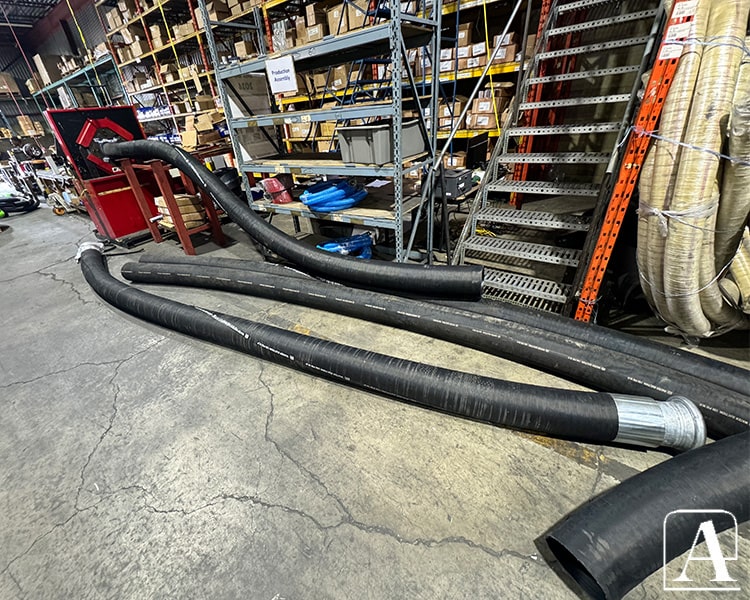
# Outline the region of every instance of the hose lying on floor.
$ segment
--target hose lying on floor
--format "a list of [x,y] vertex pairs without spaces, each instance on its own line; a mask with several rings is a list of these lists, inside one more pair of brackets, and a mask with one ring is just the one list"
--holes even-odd
[[[750,402],[747,383],[750,378],[750,372],[730,364],[621,332],[557,315],[506,303],[484,302],[441,301],[438,305],[458,309],[486,322],[494,322],[488,317],[519,324],[544,332],[550,332],[558,335],[569,342],[574,341],[586,345],[590,355],[598,355],[600,349],[615,351],[645,362],[649,362],[662,371],[667,370],[685,374],[715,385],[717,393],[722,394],[722,388],[742,395],[742,405],[747,409]],[[309,279],[309,276],[288,265],[230,258],[174,255],[161,256],[146,253],[139,255],[139,263],[157,263],[186,266],[210,266],[243,271],[254,274],[259,273]],[[193,285],[205,285],[205,279],[199,278]],[[696,395],[673,391],[667,395]],[[643,393],[643,391],[620,390],[624,393]],[[649,394],[659,391],[652,385]],[[568,343],[567,346],[578,347],[582,344]],[[159,270],[167,273],[174,273],[168,268]],[[638,372],[634,367],[628,377]],[[367,304],[363,298],[359,304]],[[129,274],[123,270],[124,275],[129,278]]]
[[675,398],[668,402],[659,402],[651,399],[613,394],[560,390],[498,380],[395,358],[327,341],[161,298],[126,285],[110,275],[98,244],[81,246],[79,257],[83,275],[98,295],[114,306],[132,315],[158,325],[333,381],[457,415],[488,422],[496,425],[544,434],[593,442],[643,443],[648,446],[660,445],[684,449],[700,446],[705,441],[705,429],[697,408],[685,398]]
[[[674,558],[683,554],[696,542],[697,529],[694,520],[675,520],[667,530],[669,543],[663,548],[664,520],[672,511],[717,509],[729,511],[741,523],[750,519],[750,430],[675,457],[633,477],[597,497],[570,514],[545,535],[546,542],[560,564],[592,598],[618,600],[652,573]],[[733,520],[715,520],[716,533],[734,525]]]
[[198,187],[206,191],[224,209],[231,219],[254,239],[280,256],[309,271],[331,279],[362,287],[388,290],[392,292],[434,297],[475,299],[480,298],[483,268],[476,266],[448,267],[444,266],[410,265],[376,261],[363,261],[315,249],[303,244],[270,225],[258,216],[244,203],[228,190],[226,186],[197,160],[185,151],[162,142],[147,140],[138,140],[129,142],[105,143],[102,147],[103,153],[114,158],[160,159],[175,166],[188,176]]
[[193,286],[235,292],[298,304],[376,322],[441,339],[530,365],[598,389],[665,399],[675,395],[695,398],[712,436],[721,437],[747,429],[750,421],[750,404],[746,396],[707,383],[691,374],[672,374],[666,370],[617,351],[571,343],[566,337],[524,325],[439,305],[373,292],[332,285],[315,280],[272,274],[273,269],[284,273],[283,267],[259,264],[259,271],[253,272],[251,263],[242,269],[193,264],[187,259],[179,264],[151,263],[126,263],[122,269],[123,276],[131,281]]

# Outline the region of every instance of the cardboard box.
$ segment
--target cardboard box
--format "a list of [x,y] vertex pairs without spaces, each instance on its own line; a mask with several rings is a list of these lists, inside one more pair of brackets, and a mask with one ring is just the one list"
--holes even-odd
[[149,34],[152,39],[168,39],[167,32],[166,28],[162,22],[160,22],[149,26]]
[[328,30],[331,34],[336,35],[342,34],[348,31],[348,24],[346,8],[345,4],[343,3],[331,7],[326,10],[326,17],[328,26]]
[[231,12],[228,6],[224,0],[214,0],[206,4],[206,8],[211,21],[220,21],[230,17]]
[[199,132],[209,132],[214,130],[214,122],[211,113],[203,113],[205,114],[198,115],[193,119],[192,128]]
[[456,96],[455,98],[446,100],[439,110],[439,117],[444,118],[453,117],[459,115],[465,108],[468,98],[464,96]]
[[319,124],[320,136],[324,138],[331,138],[335,135],[336,127],[336,122],[321,122]]
[[109,31],[111,31],[123,25],[121,14],[118,10],[111,10],[105,14],[105,18]]
[[239,2],[235,4],[228,4],[230,12],[230,16],[234,17],[242,15],[245,11],[244,5]]
[[0,93],[11,94],[20,94],[19,88],[14,78],[10,73],[0,72]]
[[194,29],[192,21],[183,23],[177,24],[173,26],[173,38],[180,38],[185,37],[193,33]]
[[320,24],[325,24],[327,19],[325,5],[321,2],[317,2],[306,5],[305,10],[305,17],[307,28]]
[[532,57],[534,53],[536,45],[537,40],[537,36],[534,34],[527,37],[525,53],[525,58],[527,59]]
[[467,59],[467,69],[473,69],[480,68],[486,66],[487,62],[487,58],[484,54],[480,56],[472,57]]
[[40,55],[38,54],[33,56],[33,61],[44,85],[48,85],[60,79],[62,76],[58,67],[57,64],[59,57],[51,55]]
[[118,32],[122,37],[124,42],[127,44],[131,44],[139,40],[145,40],[145,35],[143,27],[137,24],[134,24],[124,28]]
[[452,129],[456,123],[460,123],[459,117],[458,116],[454,117],[441,117],[438,122],[440,129]]
[[451,154],[446,154],[443,159],[443,163],[446,168],[464,168],[466,163],[466,152],[462,151],[458,151]]
[[510,44],[512,45],[502,46],[497,49],[497,53],[493,61],[493,64],[512,62],[515,61],[516,55],[518,51],[518,47],[517,44]]
[[316,135],[317,127],[317,123],[293,123],[289,125],[289,134],[291,138],[301,139],[310,137],[311,138]]
[[439,70],[442,74],[442,72],[451,72],[457,68],[457,63],[456,59],[452,59],[445,61],[440,61],[439,66]]
[[369,19],[366,15],[367,9],[368,11],[369,0],[352,0],[346,5],[347,13],[347,23],[349,31],[358,29],[369,26]]
[[131,43],[129,46],[131,53],[134,58],[138,57],[148,52],[150,52],[150,48],[146,40],[140,39],[142,40],[137,40]]
[[[495,110],[493,106],[493,98],[476,98],[472,104],[471,112],[475,114],[494,114]],[[498,105],[498,113],[503,111]]]
[[213,97],[209,95],[196,95],[194,103],[194,110],[198,111],[214,109],[216,106]]
[[253,43],[249,41],[245,40],[241,40],[234,44],[234,49],[235,55],[241,58],[253,56],[257,54]]
[[160,65],[159,72],[161,76],[163,82],[170,83],[179,80],[180,78],[179,68],[173,63],[168,63]]
[[461,58],[459,59],[458,60],[458,70],[460,71],[464,71],[468,69],[469,68],[469,64],[470,58]]
[[133,58],[133,56],[129,46],[124,46],[117,49],[116,53],[120,63],[130,62]]
[[315,91],[321,91],[326,88],[327,80],[327,73],[314,73],[313,76],[313,84]]
[[117,7],[121,13],[129,12],[135,14],[137,10],[136,4],[135,0],[118,0]]
[[508,32],[505,36],[495,35],[493,39],[493,47],[502,46],[513,44],[517,43],[517,36],[515,32]]
[[471,45],[471,56],[473,57],[486,55],[487,51],[485,42],[480,42]]
[[460,46],[455,48],[456,53],[456,57],[460,59],[467,58],[471,57],[471,46]]
[[459,25],[457,43],[458,46],[469,46],[471,42],[473,27],[473,23],[464,23]]
[[470,129],[493,129],[497,128],[497,122],[494,114],[478,114],[470,113],[467,116],[467,127]]
[[28,79],[25,81],[25,85],[29,92],[30,93],[32,94],[38,91],[37,83],[36,79],[32,77],[32,78]]
[[313,26],[308,26],[306,30],[306,35],[307,43],[309,43],[321,40],[327,35],[326,24],[320,23]]
[[451,48],[442,48],[440,51],[440,60],[443,61],[451,60],[454,56],[454,51],[453,47],[449,47]]

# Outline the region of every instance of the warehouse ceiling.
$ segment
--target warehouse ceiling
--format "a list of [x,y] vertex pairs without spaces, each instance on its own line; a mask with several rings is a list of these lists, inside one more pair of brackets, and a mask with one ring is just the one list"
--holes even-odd
[[31,32],[34,25],[45,16],[58,4],[61,0],[0,0],[0,54],[7,52],[7,48],[15,48],[16,44],[13,35],[14,30],[17,37],[21,39]]

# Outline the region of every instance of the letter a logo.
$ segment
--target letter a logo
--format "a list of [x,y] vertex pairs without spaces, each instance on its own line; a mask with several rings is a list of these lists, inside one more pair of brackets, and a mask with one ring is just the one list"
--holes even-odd
[[[664,566],[663,570],[665,591],[741,591],[736,578],[730,576],[730,568],[734,567],[738,558],[738,538],[736,517],[727,511],[721,510],[677,510],[668,514],[664,521]],[[695,532],[690,549],[685,558],[679,557],[667,565],[667,557],[676,553],[669,550],[672,538],[683,538],[688,531]],[[723,539],[723,548],[717,531],[730,530]]]

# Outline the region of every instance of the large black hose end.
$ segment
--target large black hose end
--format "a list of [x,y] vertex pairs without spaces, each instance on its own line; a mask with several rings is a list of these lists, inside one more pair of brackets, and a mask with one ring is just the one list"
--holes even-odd
[[631,478],[587,503],[566,517],[545,534],[544,542],[561,567],[591,599],[619,600],[632,589],[671,560],[686,553],[695,542],[698,531],[695,521],[686,520],[669,529],[669,544],[664,544],[665,519],[676,511],[727,511],[734,519],[717,519],[714,524],[717,533],[750,519],[750,430],[677,456]]

